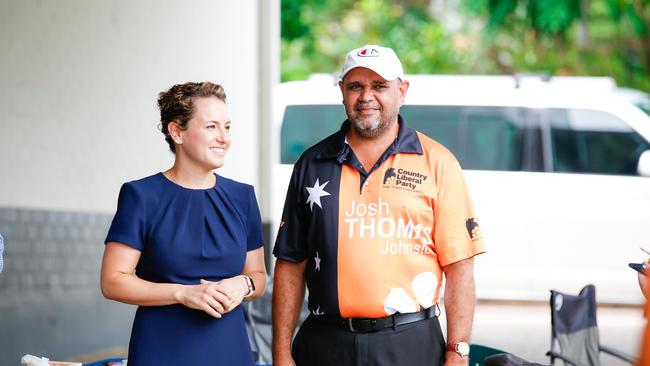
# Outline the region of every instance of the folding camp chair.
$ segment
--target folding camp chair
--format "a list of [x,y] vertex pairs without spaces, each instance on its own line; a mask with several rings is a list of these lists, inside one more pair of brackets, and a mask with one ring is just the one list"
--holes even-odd
[[[552,365],[558,359],[562,360],[567,364],[578,366],[600,366],[600,360],[599,355],[601,351],[633,364],[635,360],[630,356],[600,344],[597,324],[595,286],[591,285],[586,285],[577,296],[565,294],[557,291],[551,290],[550,304],[551,308],[551,349],[546,355],[550,357]],[[558,343],[559,349],[555,348]]]
[[[243,303],[242,305],[245,315],[246,324],[254,360],[257,366],[271,365],[272,361],[271,347],[272,341],[271,316],[271,308],[273,288],[273,277],[268,275],[265,294],[257,301]],[[303,305],[299,318],[298,325],[300,325],[309,314],[307,306],[307,299],[305,299]]]
[[484,360],[484,365],[487,366],[549,366],[527,361],[516,356],[508,353],[502,353],[489,356]]

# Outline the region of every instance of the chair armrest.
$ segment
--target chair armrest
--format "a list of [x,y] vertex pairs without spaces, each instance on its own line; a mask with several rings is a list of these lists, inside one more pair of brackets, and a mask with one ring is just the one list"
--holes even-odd
[[611,355],[628,362],[635,365],[636,361],[633,356],[627,354],[612,348],[606,346],[600,345],[599,347],[601,351]]
[[[547,351],[546,356],[550,357],[553,362],[553,358],[557,358],[570,364],[576,366],[586,366],[584,365],[579,363],[559,353],[552,351]],[[554,362],[551,363],[554,364]]]

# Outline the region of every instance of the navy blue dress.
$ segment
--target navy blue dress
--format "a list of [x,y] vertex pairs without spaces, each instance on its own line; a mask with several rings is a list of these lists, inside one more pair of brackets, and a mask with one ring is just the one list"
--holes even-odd
[[[120,191],[117,210],[105,242],[120,242],[141,251],[141,256],[135,271],[138,277],[155,283],[198,284],[201,279],[216,281],[241,274],[247,252],[263,246],[260,214],[253,187],[217,175],[216,185],[209,189],[190,189],[179,186],[160,173],[124,184]],[[152,365],[254,365],[241,306],[217,319],[202,311],[191,309],[179,304],[167,306],[140,306],[137,310],[132,329],[128,358],[129,366]]]

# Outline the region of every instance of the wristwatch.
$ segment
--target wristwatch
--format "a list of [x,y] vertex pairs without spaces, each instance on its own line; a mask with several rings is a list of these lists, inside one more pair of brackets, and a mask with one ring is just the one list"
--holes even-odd
[[252,278],[246,275],[241,275],[245,278],[248,288],[248,293],[243,297],[247,297],[251,295],[255,292],[255,286],[254,282]]
[[461,341],[461,342],[448,344],[447,349],[447,351],[456,352],[459,356],[463,357],[467,357],[469,355],[470,347],[468,343],[463,341]]

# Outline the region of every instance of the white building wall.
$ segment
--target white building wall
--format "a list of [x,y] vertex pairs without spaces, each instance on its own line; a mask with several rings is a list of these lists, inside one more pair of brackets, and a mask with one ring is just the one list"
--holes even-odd
[[254,0],[232,1],[177,0],[173,1],[3,0],[0,4],[0,150],[0,206],[74,211],[113,212],[121,183],[164,170],[172,164],[173,158],[157,128],[159,121],[156,99],[158,93],[175,83],[209,80],[223,84],[226,89],[233,127],[233,145],[220,174],[253,184],[260,190],[259,104],[263,94],[260,89],[259,2]]
[[176,83],[210,80],[225,85],[232,122],[233,145],[220,174],[255,185],[266,222],[265,206],[269,140],[264,133],[269,115],[271,86],[277,78],[278,18],[279,0],[106,0],[0,0],[0,232],[5,237],[4,268],[0,278],[0,365],[16,365],[23,354],[30,353],[55,359],[96,360],[102,355],[125,355],[135,307],[103,299],[99,289],[99,275],[104,239],[117,202],[119,187],[125,181],[136,179],[167,169],[174,160],[158,128],[159,118],[156,101],[158,93]]

